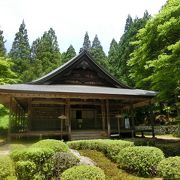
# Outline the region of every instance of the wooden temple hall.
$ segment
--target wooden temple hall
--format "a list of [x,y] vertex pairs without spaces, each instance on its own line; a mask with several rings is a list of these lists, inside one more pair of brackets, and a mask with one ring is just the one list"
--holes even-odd
[[[151,104],[151,101],[157,92],[131,88],[119,82],[111,75],[93,60],[91,56],[85,51],[84,51],[55,70],[37,80],[24,84],[0,85],[0,102],[10,109],[9,137],[52,136],[57,136],[61,138],[65,137],[69,139],[103,138],[110,137],[114,134],[131,133],[132,138],[138,130],[135,127],[136,120],[134,114],[136,108]],[[151,117],[151,122],[152,128],[149,130],[154,137],[153,119]],[[145,129],[140,132],[146,131]]]

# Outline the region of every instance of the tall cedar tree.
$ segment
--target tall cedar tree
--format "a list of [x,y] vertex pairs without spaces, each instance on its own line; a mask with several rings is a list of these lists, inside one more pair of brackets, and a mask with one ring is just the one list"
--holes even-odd
[[15,34],[15,38],[13,42],[12,47],[10,51],[9,55],[12,59],[14,63],[14,70],[21,76],[25,70],[27,70],[30,60],[30,47],[28,37],[27,30],[24,21],[24,19],[21,25],[20,24],[19,31]]
[[180,69],[179,71],[180,63],[180,19],[179,21],[180,13],[180,7],[179,0],[168,0],[166,4],[157,15],[150,20],[142,30],[138,33],[137,37],[137,41],[134,42],[135,49],[132,54],[129,64],[131,71],[131,78],[136,80],[136,87],[143,88],[150,88],[159,91],[158,97],[161,102],[168,102],[172,106],[179,103],[177,103],[180,92]]
[[62,63],[65,63],[77,55],[76,54],[74,47],[71,45],[70,45],[67,50],[66,52],[62,53]]
[[107,58],[103,50],[103,48],[99,40],[97,35],[96,34],[92,43],[92,46],[89,51],[90,51],[90,53],[96,62],[106,68],[108,67],[107,65],[108,61],[107,63]]
[[4,31],[0,30],[0,57],[4,57],[6,54],[5,42],[3,34],[3,32]]
[[115,39],[113,39],[110,44],[110,49],[109,47],[108,55],[109,69],[112,74],[116,77],[118,77],[118,73],[119,73],[117,68],[115,67],[117,67],[118,55],[118,51],[119,49],[118,44]]
[[29,74],[29,80],[35,79],[44,75],[48,73],[56,68],[61,65],[61,55],[59,49],[57,38],[55,32],[51,27],[46,33],[45,31],[42,37],[37,39],[32,43],[31,52],[31,56],[32,66],[29,71],[26,71],[26,74]]
[[84,47],[80,48],[80,52],[83,52],[81,51],[85,50],[89,51],[91,47],[91,42],[89,38],[88,32],[86,32],[84,38],[83,46]]
[[[134,81],[129,76],[129,68],[127,64],[130,58],[130,55],[133,51],[135,47],[133,45],[132,47],[131,41],[133,41],[136,39],[136,35],[140,29],[144,27],[147,21],[150,17],[150,16],[146,10],[143,17],[144,18],[135,18],[133,21],[130,15],[128,15],[125,26],[124,34],[122,36],[119,42],[118,47],[114,41],[112,41],[113,44],[111,45],[109,55],[108,57],[110,62],[111,62],[111,69],[113,69],[113,74],[121,81],[131,86],[134,86]],[[113,51],[113,57],[114,59],[112,63],[112,58],[111,51]]]

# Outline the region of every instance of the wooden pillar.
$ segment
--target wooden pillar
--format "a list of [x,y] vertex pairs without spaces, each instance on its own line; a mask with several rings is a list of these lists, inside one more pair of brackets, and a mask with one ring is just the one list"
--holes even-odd
[[70,111],[70,99],[66,99],[65,110],[65,116],[67,117],[68,127],[68,137],[70,141],[71,139],[71,124]]
[[107,123],[108,137],[110,137],[111,133],[110,121],[109,112],[109,101],[110,100],[106,99],[106,115]]
[[31,125],[32,127],[31,120],[32,106],[32,98],[31,98],[29,99],[28,100],[28,117],[27,121],[28,119],[27,125],[28,123],[27,129],[30,131],[32,129]]
[[121,137],[120,134],[120,117],[117,117],[118,125],[118,131],[119,139]]
[[9,110],[10,108],[9,116],[9,120],[8,133],[8,138],[7,139],[9,143],[11,141],[11,137],[12,125],[13,116],[12,103],[12,97],[10,97],[10,101],[9,108],[10,106]]
[[135,124],[134,113],[134,109],[133,104],[131,101],[130,110],[131,114],[132,126],[132,138],[134,138],[135,132]]
[[151,99],[149,103],[150,109],[150,118],[152,129],[152,137],[154,138],[155,137],[154,126],[154,116],[152,106]]
[[105,130],[105,105],[104,100],[101,100],[101,107],[102,121],[102,128],[104,132]]

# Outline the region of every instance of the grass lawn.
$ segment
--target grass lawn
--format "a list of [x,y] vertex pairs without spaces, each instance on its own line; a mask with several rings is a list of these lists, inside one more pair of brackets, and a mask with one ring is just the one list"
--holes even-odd
[[116,163],[114,163],[106,157],[103,153],[93,150],[81,150],[79,151],[81,155],[86,156],[93,160],[93,161],[97,163],[97,166],[104,170],[105,176],[106,174],[106,179],[109,180],[142,180],[149,179],[147,180],[153,179],[153,180],[157,179],[160,180],[163,178],[145,178],[134,176],[136,175],[129,174],[126,172],[118,168]]

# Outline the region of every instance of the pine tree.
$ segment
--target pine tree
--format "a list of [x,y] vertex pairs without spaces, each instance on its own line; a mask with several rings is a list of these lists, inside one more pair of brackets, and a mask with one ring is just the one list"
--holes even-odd
[[95,35],[94,40],[93,40],[91,49],[90,50],[89,49],[90,53],[96,62],[101,65],[105,67],[106,69],[107,65],[107,58],[103,50],[103,48],[99,40],[97,35]]
[[89,51],[91,47],[91,40],[90,42],[88,32],[86,32],[84,38],[83,46],[84,47],[80,48],[80,52],[83,52],[81,51],[85,50]]
[[3,32],[4,31],[0,30],[0,57],[6,56],[5,55],[6,53],[5,42],[3,34]]
[[10,51],[9,55],[12,59],[14,62],[14,69],[20,76],[27,68],[28,63],[29,65],[30,57],[30,47],[28,37],[27,30],[25,25],[24,20],[23,21],[19,28],[19,31],[16,33],[15,38],[13,42],[12,47]]
[[64,63],[68,61],[77,55],[76,54],[74,47],[71,45],[70,45],[67,50],[66,52],[62,53],[62,63]]

